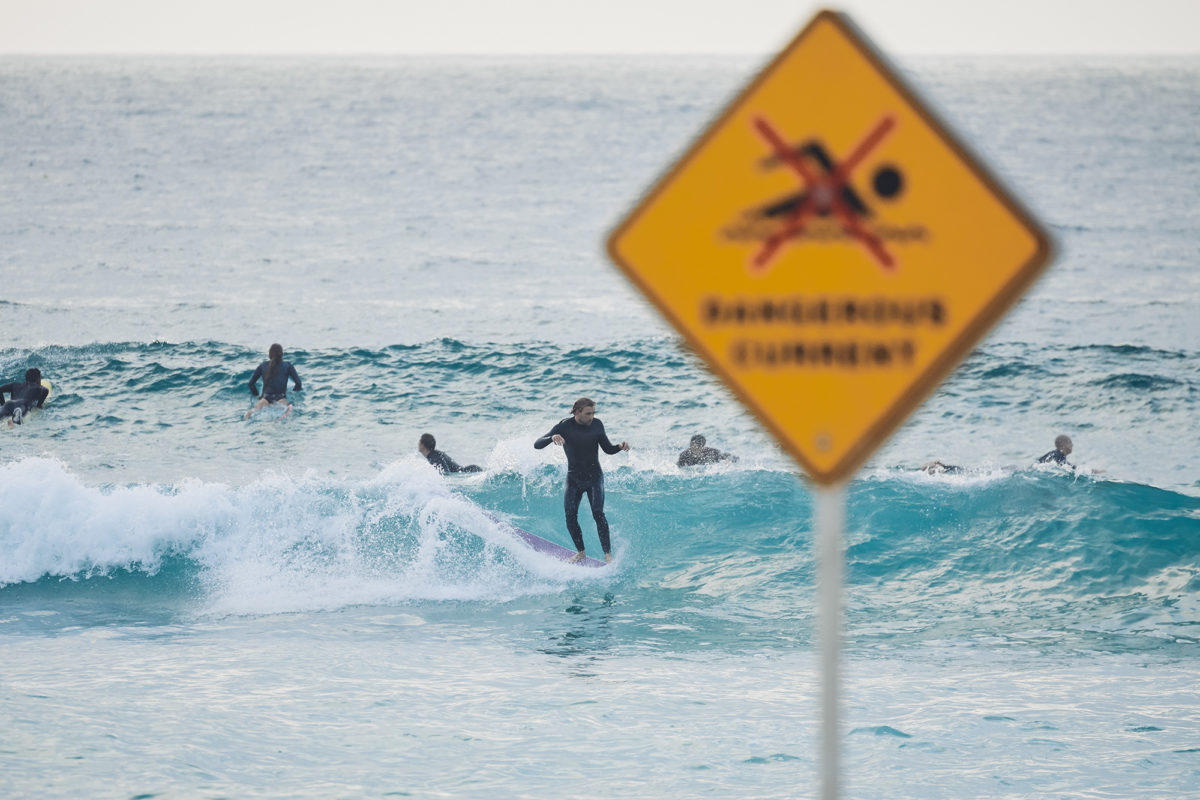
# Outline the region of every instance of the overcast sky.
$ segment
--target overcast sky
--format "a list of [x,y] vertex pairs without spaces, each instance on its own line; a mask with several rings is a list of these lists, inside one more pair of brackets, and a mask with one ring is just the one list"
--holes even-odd
[[858,0],[834,5],[785,0],[0,0],[0,53],[366,53],[399,54],[456,53],[688,53],[766,54],[779,50],[821,6],[847,11],[880,47],[896,54],[1157,53],[1200,54],[1200,0]]

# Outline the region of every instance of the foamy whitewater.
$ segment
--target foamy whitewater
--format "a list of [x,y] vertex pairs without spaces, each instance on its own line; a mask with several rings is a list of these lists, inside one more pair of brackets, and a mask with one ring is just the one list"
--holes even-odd
[[[792,798],[816,793],[818,720],[811,485],[601,254],[604,233],[759,65],[749,58],[0,59],[0,384],[37,365],[56,388],[49,405],[0,438],[0,797]],[[901,61],[910,78],[1049,224],[1063,253],[1034,290],[848,486],[844,753],[847,798],[1200,797],[1200,320],[1200,139],[1200,61],[1193,59],[942,59]],[[526,549],[511,524],[565,545],[562,450],[531,448],[581,394],[593,397],[610,435],[634,448],[603,460],[616,561],[608,570],[579,570]],[[244,420],[250,373],[278,341],[305,382],[292,414]],[[695,432],[740,461],[686,472],[674,460]],[[476,475],[439,476],[415,451],[424,431]],[[1074,438],[1076,471],[1033,465],[1061,432]],[[964,474],[931,476],[916,469],[931,458],[964,466]],[[585,502],[580,518],[591,553],[599,550]]]

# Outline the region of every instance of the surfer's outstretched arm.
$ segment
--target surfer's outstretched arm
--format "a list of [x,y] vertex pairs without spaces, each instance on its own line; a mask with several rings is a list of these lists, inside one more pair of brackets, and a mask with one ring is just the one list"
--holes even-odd
[[[560,429],[565,421],[564,420],[553,427],[548,433],[534,441],[534,449],[543,449],[553,442],[557,444],[561,444],[561,433]],[[559,441],[555,442],[555,436],[560,436]]]

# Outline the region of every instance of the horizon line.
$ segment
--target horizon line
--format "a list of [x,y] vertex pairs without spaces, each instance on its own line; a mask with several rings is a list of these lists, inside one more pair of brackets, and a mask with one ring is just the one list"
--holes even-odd
[[[534,52],[496,51],[422,51],[416,52],[305,50],[256,51],[162,51],[148,50],[110,51],[0,51],[0,57],[128,57],[132,56],[177,57],[313,57],[414,58],[427,57],[450,58],[475,58],[600,57],[769,58],[776,54],[772,51],[752,52],[704,51],[538,51]],[[1139,58],[1200,58],[1200,51],[987,51],[979,52],[945,51],[887,52],[892,57],[1012,58],[1049,57],[1110,58],[1134,57]]]

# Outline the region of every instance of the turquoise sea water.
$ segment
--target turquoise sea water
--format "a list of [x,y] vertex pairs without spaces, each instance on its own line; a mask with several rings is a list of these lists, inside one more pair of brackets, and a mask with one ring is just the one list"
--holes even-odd
[[[600,255],[607,228],[756,66],[740,59],[20,59],[0,59],[0,379],[37,365],[57,388],[52,402],[17,430],[0,429],[0,789],[2,797],[791,797],[815,794],[817,717],[813,619],[812,486]],[[1193,60],[957,60],[905,62],[911,76],[1032,204],[1059,237],[1064,254],[1038,286],[852,482],[847,490],[846,796],[852,797],[1200,797],[1200,480],[1197,168],[1200,164],[1200,64]],[[611,435],[634,448],[604,461],[617,564],[588,575],[525,550],[492,515],[563,544],[561,451],[531,446],[582,395],[592,396]],[[244,420],[250,373],[276,340],[305,380],[289,418]],[[674,458],[697,431],[739,463],[683,472]],[[414,453],[423,431],[480,475],[440,477]],[[1073,436],[1078,473],[1032,466],[1060,431]],[[968,467],[962,476],[928,476],[915,468],[933,457]]]

